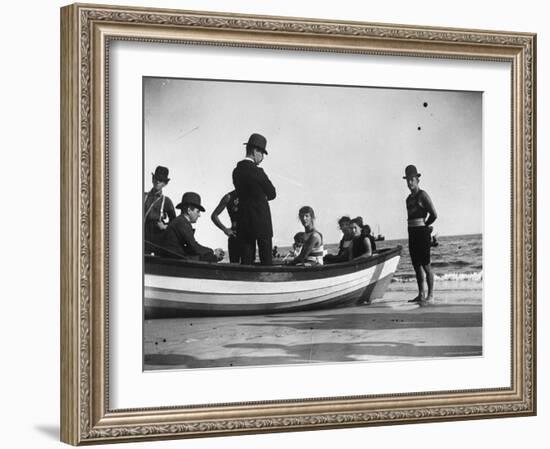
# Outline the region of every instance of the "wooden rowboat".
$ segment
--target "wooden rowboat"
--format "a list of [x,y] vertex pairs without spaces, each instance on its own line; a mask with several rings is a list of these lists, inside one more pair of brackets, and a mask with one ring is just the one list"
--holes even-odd
[[213,263],[145,256],[144,297],[144,308],[145,318],[188,316],[207,316],[268,314],[350,306],[366,303],[382,297],[398,265],[401,251],[401,246],[382,250],[367,258],[360,258],[347,262],[313,267],[244,265],[225,263]]

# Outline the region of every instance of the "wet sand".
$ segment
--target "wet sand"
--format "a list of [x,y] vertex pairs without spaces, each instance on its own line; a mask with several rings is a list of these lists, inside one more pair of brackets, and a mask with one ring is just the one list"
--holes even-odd
[[284,314],[226,317],[183,318],[146,320],[144,324],[144,370],[276,365],[339,362],[482,356],[482,318],[481,293],[449,292],[434,304],[422,307],[406,302],[410,297],[402,292],[388,291],[383,299],[367,306]]

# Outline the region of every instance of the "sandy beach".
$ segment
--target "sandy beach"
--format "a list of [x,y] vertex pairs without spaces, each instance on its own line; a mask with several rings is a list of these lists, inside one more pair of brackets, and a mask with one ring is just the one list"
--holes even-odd
[[383,299],[367,306],[273,315],[163,319],[146,320],[144,324],[144,370],[276,365],[408,359],[482,356],[482,317],[481,292],[465,292],[455,291],[446,293],[443,299],[424,307],[407,303],[411,292],[388,291]]

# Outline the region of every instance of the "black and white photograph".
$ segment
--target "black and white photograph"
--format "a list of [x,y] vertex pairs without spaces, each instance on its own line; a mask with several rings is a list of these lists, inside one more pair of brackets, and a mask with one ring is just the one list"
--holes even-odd
[[[118,444],[123,449],[203,449],[360,448],[453,449],[494,446],[500,449],[537,448],[548,433],[550,418],[550,330],[543,318],[550,315],[550,259],[550,211],[543,203],[550,190],[550,133],[544,124],[550,122],[550,30],[545,2],[464,1],[451,6],[433,0],[384,2],[277,0],[103,0],[97,4],[31,0],[27,3],[6,2],[3,9],[3,148],[0,165],[7,176],[3,220],[2,422],[4,447],[51,449]],[[32,260],[23,240],[32,240]]]
[[160,370],[456,358],[482,356],[483,249],[483,92],[473,91],[427,90],[384,87],[280,83],[226,80],[143,77],[143,369]]

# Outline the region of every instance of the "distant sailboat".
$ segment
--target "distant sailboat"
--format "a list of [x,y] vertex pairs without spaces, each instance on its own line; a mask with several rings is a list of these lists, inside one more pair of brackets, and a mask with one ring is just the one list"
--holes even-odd
[[385,240],[385,236],[380,233],[380,227],[381,226],[377,225],[377,233],[375,237],[375,241],[383,241]]

